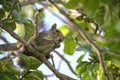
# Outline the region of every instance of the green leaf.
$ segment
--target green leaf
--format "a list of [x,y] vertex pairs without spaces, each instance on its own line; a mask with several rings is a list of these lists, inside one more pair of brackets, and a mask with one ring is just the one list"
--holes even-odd
[[80,1],[78,0],[69,0],[64,6],[68,8],[76,8],[78,5]]
[[[4,73],[1,77],[0,75],[0,80],[13,80],[12,77],[9,76],[5,74]],[[11,74],[11,76],[12,76],[12,75]]]
[[19,63],[20,67],[25,67],[23,68],[29,69],[30,63],[30,59],[27,57],[30,57],[23,54],[21,54],[19,58],[21,59],[18,61],[18,65]]
[[[84,13],[88,16],[90,17],[94,16],[95,13],[100,6],[99,0],[80,0],[79,2],[83,8]],[[91,5],[94,4],[94,6]]]
[[[1,66],[2,68],[0,69],[0,80],[17,80],[18,77],[19,77],[20,74],[21,74],[21,71],[16,66],[15,67],[12,61],[8,61],[4,66],[5,67]],[[2,63],[3,65],[4,63]],[[3,62],[3,61],[2,61]],[[1,64],[1,63],[0,64]]]
[[23,17],[20,13],[15,10],[14,9],[12,13],[15,20],[16,18],[19,22],[28,23],[29,21]]
[[33,71],[26,76],[25,75],[25,79],[23,80],[44,80],[44,76],[43,76],[42,72],[37,70],[38,71]]
[[59,29],[63,34],[65,36],[69,33],[69,29],[68,29],[67,25],[63,25],[65,26],[61,26]]
[[12,72],[12,74],[17,74],[15,75],[20,74],[20,70],[12,64],[10,62],[6,64],[7,70],[10,72]]
[[107,43],[106,45],[110,50],[120,52],[120,42],[110,42],[112,43]]
[[33,69],[33,70],[38,68],[41,64],[40,60],[37,59],[33,57],[29,57],[30,61],[30,64],[29,69]]
[[116,67],[120,68],[120,60],[113,58],[111,59],[113,60],[111,60]]
[[3,24],[11,30],[14,31],[16,28],[16,26],[15,22],[7,22]]
[[16,31],[19,36],[23,38],[25,35],[25,26],[22,24],[20,24],[16,23]]
[[85,55],[85,53],[83,54],[78,58],[77,63],[80,63],[84,57]]
[[32,22],[30,20],[29,23],[24,23],[25,34],[24,38],[26,41],[29,40],[32,35],[33,35],[34,31],[34,26]]
[[83,28],[85,28],[86,24],[82,19],[82,21],[76,20],[75,21],[76,23]]
[[30,69],[34,70],[38,68],[41,64],[41,62],[37,59],[31,56],[21,55],[20,57],[22,65],[21,66],[21,67],[25,67],[28,71]]
[[[6,11],[8,12],[10,9],[12,5],[14,0],[3,0],[5,1],[0,0],[2,2],[0,2],[5,10]],[[6,6],[6,4],[7,4],[7,5]]]
[[[78,76],[82,77],[83,80],[96,80],[98,68],[98,64],[94,64],[90,62],[85,61],[81,61],[81,63],[80,61],[76,68],[76,73],[77,71]],[[87,73],[87,77],[86,79],[86,75]]]
[[105,80],[105,75],[103,74],[103,70],[101,66],[99,66],[99,69],[97,71],[97,75],[99,76],[100,80]]
[[0,73],[0,80],[18,80],[18,78],[19,76],[15,74],[12,74],[12,72],[7,73],[7,72],[3,73]]
[[5,17],[5,13],[4,9],[0,9],[0,18],[4,18]]
[[45,17],[45,16],[43,11],[42,11],[39,16],[41,20],[42,19]]
[[92,52],[92,48],[91,45],[87,44],[80,46],[77,48],[76,47],[76,51],[83,51],[88,52]]
[[111,4],[115,1],[113,0],[101,0],[99,1],[105,4]]
[[69,55],[73,55],[76,45],[76,43],[74,39],[68,39],[70,40],[65,40],[64,43],[64,52]]
[[76,74],[77,72],[78,76],[80,76],[86,72],[87,68],[87,66],[91,64],[90,62],[84,61],[82,62],[81,62],[77,65],[76,70]]
[[83,80],[91,80],[89,74],[90,73],[84,73],[82,79]]

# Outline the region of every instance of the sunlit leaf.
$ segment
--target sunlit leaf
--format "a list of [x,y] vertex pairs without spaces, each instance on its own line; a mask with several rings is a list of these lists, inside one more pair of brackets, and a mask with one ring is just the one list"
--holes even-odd
[[16,24],[16,28],[17,34],[23,38],[25,35],[25,28],[23,24]]
[[79,76],[80,76],[85,73],[86,73],[88,65],[92,64],[86,61],[83,62],[79,63],[76,68],[76,72],[78,75]]
[[97,71],[98,78],[101,80],[105,80],[105,75],[103,73],[102,67],[100,65],[99,68]]
[[73,55],[76,45],[76,44],[75,40],[71,39],[67,40],[64,40],[64,52],[69,55]]
[[63,27],[62,25],[59,29],[63,34],[65,37],[69,32],[69,30],[67,26],[65,24]]
[[120,68],[120,60],[116,59],[112,59],[112,61],[115,66]]
[[91,80],[89,74],[90,73],[84,73],[82,78],[84,79],[82,80]]

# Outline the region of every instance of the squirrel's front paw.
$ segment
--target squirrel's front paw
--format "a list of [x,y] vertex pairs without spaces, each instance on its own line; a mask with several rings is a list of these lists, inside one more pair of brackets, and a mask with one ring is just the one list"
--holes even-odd
[[54,43],[54,47],[56,48],[60,47],[60,42],[56,41]]

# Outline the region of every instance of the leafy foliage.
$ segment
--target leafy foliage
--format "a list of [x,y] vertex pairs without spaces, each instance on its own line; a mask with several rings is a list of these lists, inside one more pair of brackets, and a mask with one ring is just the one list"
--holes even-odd
[[[18,78],[17,76],[21,75],[20,74],[20,70],[16,67],[14,66],[12,61],[7,62],[9,63],[6,62],[6,65],[1,65],[4,64],[1,60],[0,62],[0,68],[1,66],[0,75],[0,79],[4,79],[9,80],[7,79],[12,80],[14,80]],[[11,72],[12,72],[12,73],[11,74]]]
[[[111,80],[120,80],[120,28],[120,1],[118,0],[66,0],[63,5],[62,1],[65,1],[63,0],[56,0],[56,4],[58,5],[60,4],[64,6],[64,9],[70,18],[83,29],[90,38],[94,44],[95,43],[100,48],[104,58],[105,65],[107,68],[108,74]],[[82,51],[85,53],[80,56],[79,57],[77,61],[78,65],[76,67],[76,72],[79,77],[83,80],[95,80],[99,79],[100,80],[104,80],[106,79],[104,73],[103,75],[103,70],[99,63],[100,63],[95,51],[93,47],[84,40],[81,34],[78,33],[78,30],[73,31],[69,29],[67,25],[64,25],[59,28],[62,32],[65,37],[64,44],[64,53],[71,56],[75,54],[75,51]],[[34,23],[35,15],[36,11],[35,6],[21,5],[20,1],[24,1],[22,0],[18,0],[18,1],[15,6],[12,4],[16,1],[14,0],[0,0],[0,5],[2,6],[0,9],[0,24],[4,24],[9,30],[13,31],[18,30],[17,34],[21,36],[27,41],[28,41],[33,34],[34,30]],[[11,60],[6,61],[6,57],[0,60],[0,80],[41,80],[45,79],[41,71],[36,69],[41,65],[41,62],[37,59],[31,56],[20,55],[21,60],[22,58],[23,71],[22,71],[17,67],[15,66],[13,61]],[[85,57],[86,53],[90,54],[89,55],[89,61],[82,61]],[[41,21],[45,16],[44,12],[41,13],[39,17]],[[52,11],[56,11],[56,8],[49,6],[50,10],[52,9]],[[9,18],[10,10],[14,7],[12,11],[10,16]],[[0,34],[4,32],[0,27]],[[10,57],[15,55],[12,55],[7,57],[7,59],[10,59]],[[1,55],[4,52],[0,52]],[[99,32],[97,35],[97,31]]]
[[[0,80],[32,80],[30,79],[35,80],[44,80],[44,77],[41,71],[36,69],[41,65],[41,62],[37,59],[31,56],[19,55],[21,63],[19,63],[21,66],[21,68],[17,67],[19,65],[15,66],[14,63],[16,64],[16,62],[12,61],[10,57],[16,55],[11,55],[13,54],[9,55],[11,56],[7,55],[9,57],[6,57],[2,59],[0,59]],[[9,29],[11,31],[17,31],[17,34],[24,38],[26,41],[30,39],[30,38],[33,34],[34,30],[34,25],[32,21],[27,18],[29,17],[24,17],[26,16],[22,14],[24,13],[25,14],[27,15],[28,14],[23,12],[25,11],[22,11],[23,8],[21,6],[19,0],[14,6],[15,0],[2,0],[4,1],[0,1],[0,7],[1,5],[0,12],[0,21],[3,20],[3,25]],[[1,32],[2,34],[3,30],[0,27]],[[7,54],[3,52],[2,52],[1,54]],[[13,7],[13,11],[12,9]],[[21,70],[22,69],[24,70]]]
[[[69,14],[73,16],[72,18],[76,21],[75,22],[84,28],[86,32],[90,34],[91,36],[96,31],[94,30],[93,30],[92,26],[88,26],[90,20],[93,20],[103,28],[105,35],[103,39],[105,39],[105,41],[100,41],[96,39],[94,42],[98,45],[99,45],[100,48],[109,50],[115,52],[113,51],[118,52],[120,53],[120,40],[119,42],[120,35],[119,37],[120,33],[118,29],[120,28],[119,26],[118,28],[119,23],[119,19],[120,7],[119,0],[117,3],[117,0],[94,0],[90,1],[86,0],[82,0],[74,2],[74,0],[69,0],[66,4],[65,2],[65,7],[73,10],[77,10],[78,11],[77,15],[79,13],[83,16],[79,16],[76,18],[71,14]],[[105,80],[105,77],[103,73],[102,75],[101,69],[102,69],[98,64],[99,62],[95,53],[93,49],[85,44],[83,40],[82,41],[80,36],[80,39],[77,35],[79,46],[76,50],[79,51],[89,52],[90,58],[90,62],[82,61],[82,58],[83,60],[85,54],[80,56],[78,60],[78,66],[76,67],[76,71],[78,75],[83,79],[81,80],[96,80],[98,75],[100,79],[101,80]],[[112,74],[113,67],[115,68],[119,68],[118,61],[119,62],[120,62],[119,57],[118,59],[116,55],[107,54],[109,53],[104,53],[104,55],[103,55],[109,72],[108,73],[110,74],[111,80],[119,80],[120,78],[120,77],[117,76],[117,74]],[[88,28],[86,31],[86,23]],[[116,39],[115,38],[119,40],[117,41],[113,40]],[[112,76],[115,76],[115,78],[112,78]],[[94,37],[90,37],[93,38],[94,41]],[[86,21],[87,19],[87,23]],[[111,69],[110,67],[111,65]],[[78,8],[79,7],[81,8]],[[73,13],[74,15],[74,12]],[[80,41],[82,42],[79,42]],[[118,70],[119,71],[120,69]]]

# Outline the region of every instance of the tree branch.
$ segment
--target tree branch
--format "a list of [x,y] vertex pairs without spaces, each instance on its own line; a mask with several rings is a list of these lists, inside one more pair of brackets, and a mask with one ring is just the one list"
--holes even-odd
[[0,34],[0,39],[4,41],[4,42],[8,44],[9,43],[6,39],[6,38],[1,35]]
[[105,64],[103,56],[101,51],[99,47],[92,41],[88,35],[79,25],[74,22],[75,21],[70,18],[69,17],[66,13],[55,4],[52,0],[48,0],[50,4],[51,3],[54,7],[56,7],[61,14],[64,15],[67,20],[66,23],[70,26],[68,26],[72,31],[77,30],[78,30],[78,31],[87,42],[93,47],[97,54],[100,62],[100,64],[102,67],[104,73],[107,79],[108,80],[110,80],[107,70]]
[[[33,48],[29,45],[30,46],[26,46],[27,49],[31,52],[32,52],[32,56],[38,59],[44,63],[57,77],[61,80],[74,80],[74,79],[66,75],[59,73],[50,63],[45,57],[44,53],[40,53],[40,52]],[[34,53],[34,54],[33,55],[33,53]]]
[[0,51],[14,51],[18,50],[16,43],[12,43],[10,44],[4,44],[0,45]]
[[[33,57],[34,57],[40,60],[41,61],[45,64],[60,80],[75,80],[72,78],[66,75],[60,73],[49,63],[49,61],[45,58],[45,54],[44,53],[41,53],[35,49],[31,45],[27,45],[27,42],[22,38],[18,36],[15,32],[12,31],[5,26],[3,26],[3,24],[0,24],[0,27],[9,33],[10,35],[23,44],[23,46],[25,46],[25,48],[27,48],[32,53]],[[26,46],[27,45],[27,46]]]
[[77,75],[70,64],[70,62],[57,51],[55,49],[54,51],[61,59],[65,61],[65,62],[68,66],[71,71],[74,75]]

